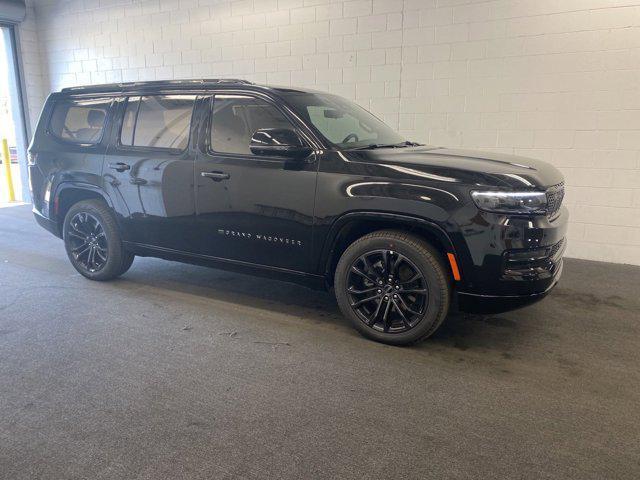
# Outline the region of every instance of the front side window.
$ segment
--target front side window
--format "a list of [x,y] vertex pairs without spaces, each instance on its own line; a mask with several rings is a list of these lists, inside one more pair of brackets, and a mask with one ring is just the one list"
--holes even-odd
[[169,95],[165,96],[153,96],[131,97],[127,100],[127,105],[121,131],[120,144],[127,146],[161,148],[184,150],[188,145],[191,120],[195,96],[181,95]]
[[252,155],[250,148],[251,138],[257,130],[265,128],[285,128],[290,129],[294,128],[288,119],[272,104],[254,97],[242,95],[216,95],[214,100],[211,127],[211,137],[210,144],[213,151],[220,153],[227,153]]
[[287,94],[285,98],[297,114],[314,126],[329,143],[340,148],[362,148],[373,144],[382,145],[399,145],[405,142],[404,138],[371,113],[354,103],[335,95],[315,93],[300,93],[296,92]]
[[68,100],[62,101],[56,104],[53,111],[49,127],[49,131],[58,138],[76,143],[93,144],[97,143],[101,140],[109,108],[111,104],[111,99],[88,99],[86,100]]

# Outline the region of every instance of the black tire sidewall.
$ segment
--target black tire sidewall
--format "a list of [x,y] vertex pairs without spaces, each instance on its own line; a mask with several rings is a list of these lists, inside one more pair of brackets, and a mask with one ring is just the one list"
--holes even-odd
[[[353,244],[344,252],[337,266],[334,283],[336,298],[343,314],[350,319],[354,327],[362,334],[367,337],[380,342],[396,345],[407,345],[420,341],[435,332],[444,319],[448,310],[449,294],[449,286],[442,263],[437,253],[428,248],[427,243],[421,242],[420,246],[424,251],[417,250],[413,244],[393,235],[364,237]],[[366,325],[350,305],[348,294],[346,293],[349,270],[354,261],[366,252],[381,249],[386,249],[396,251],[409,259],[420,271],[426,280],[429,298],[426,311],[419,323],[409,331],[400,333],[386,333],[377,331]]]
[[[106,205],[98,200],[86,200],[78,203],[72,206],[67,213],[63,225],[63,238],[66,252],[69,259],[76,270],[85,277],[94,280],[107,280],[116,277],[122,273],[123,262],[125,254],[122,245],[122,241],[113,216],[109,211]],[[76,215],[83,212],[88,213],[96,217],[104,230],[108,249],[107,261],[104,267],[94,273],[87,270],[73,257],[68,236],[69,227],[71,220]]]

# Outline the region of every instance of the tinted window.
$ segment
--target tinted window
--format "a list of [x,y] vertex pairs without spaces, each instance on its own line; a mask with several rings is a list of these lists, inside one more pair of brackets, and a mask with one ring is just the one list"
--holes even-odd
[[347,142],[361,141],[365,141],[369,142],[378,140],[378,133],[370,128],[348,112],[338,111],[332,107],[313,105],[309,105],[307,108],[309,119],[324,136],[330,141],[335,144],[343,143],[346,138]]
[[211,145],[213,150],[217,152],[243,154],[251,155],[250,146],[251,138],[256,130],[264,128],[294,128],[287,118],[274,106],[262,100],[253,97],[234,95],[221,95],[215,97],[213,112],[211,134]]
[[404,142],[404,138],[398,134],[371,113],[354,103],[335,95],[315,93],[294,93],[286,95],[286,99],[291,107],[305,120],[309,121],[329,142],[341,148],[355,148],[367,146],[371,144],[400,144]]
[[183,150],[188,146],[190,125],[195,96],[177,95],[173,96],[157,96],[129,97],[121,131],[121,144],[129,146],[168,148]]
[[102,137],[107,114],[111,101],[110,99],[91,99],[93,100],[64,101],[57,103],[54,109],[51,119],[49,129],[52,134],[64,140],[80,143],[98,143]]

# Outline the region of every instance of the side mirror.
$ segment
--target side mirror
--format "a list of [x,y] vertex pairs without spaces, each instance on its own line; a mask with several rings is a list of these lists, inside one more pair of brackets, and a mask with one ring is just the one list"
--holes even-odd
[[303,143],[302,139],[294,130],[277,128],[258,129],[251,138],[250,149],[253,154],[267,156],[279,156],[291,158],[300,158],[308,156],[311,153],[312,149]]

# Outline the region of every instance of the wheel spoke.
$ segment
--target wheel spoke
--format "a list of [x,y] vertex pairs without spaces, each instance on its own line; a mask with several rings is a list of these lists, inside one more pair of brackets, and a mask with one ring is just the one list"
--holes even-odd
[[353,287],[349,287],[348,291],[349,293],[357,295],[372,292],[370,291],[374,291],[378,289],[378,287],[374,287],[368,288],[361,290],[357,290]]
[[363,299],[351,304],[352,307],[357,307],[373,300],[374,300],[380,296],[377,293],[376,295],[369,297]]
[[364,272],[368,274],[371,274],[372,271],[375,275],[375,271],[369,261],[366,255],[362,257],[361,258],[364,265]]
[[393,276],[397,278],[399,265],[401,264],[404,259],[403,255],[398,254],[396,259],[392,267],[391,268],[391,272]]
[[404,289],[397,293],[421,293],[426,294],[428,290],[424,289]]
[[393,301],[393,306],[395,309],[400,315],[403,323],[407,329],[411,329],[411,324],[395,301]]
[[78,251],[84,249],[84,248],[89,246],[88,242],[84,241],[86,242],[83,243],[79,246],[73,249],[72,252],[77,254],[78,255],[79,255]]
[[95,248],[96,247],[92,246],[89,254],[88,261],[88,265],[91,269],[92,266],[95,266]]
[[105,262],[107,261],[107,259],[106,255],[102,252],[100,248],[96,247],[96,251],[95,252],[102,261]]
[[388,318],[392,302],[388,300],[386,307],[385,306],[385,311],[383,315],[384,331],[386,333],[390,330],[391,322]]
[[87,245],[82,251],[78,252],[74,252],[76,256],[78,259],[85,253],[90,251],[91,247]]
[[[70,225],[74,231],[83,236],[83,237],[86,236],[87,232],[85,232],[80,229],[78,224],[76,223],[71,222]],[[69,233],[71,233],[70,231]]]
[[375,324],[379,315],[383,302],[381,298],[380,298],[377,303],[377,307],[372,317],[368,320],[367,324],[371,327]]
[[384,270],[385,276],[389,277],[392,273],[391,268],[391,255],[390,251],[386,250],[383,252],[383,256]]
[[400,295],[398,295],[398,299],[399,299],[402,305],[405,309],[405,310],[414,315],[420,315],[421,313],[410,308],[404,300]]
[[355,266],[352,266],[352,271],[357,274],[375,284],[377,281],[364,272],[359,269]]
[[86,235],[83,235],[74,231],[69,231],[68,234],[69,235],[76,238],[84,241],[86,237]]

